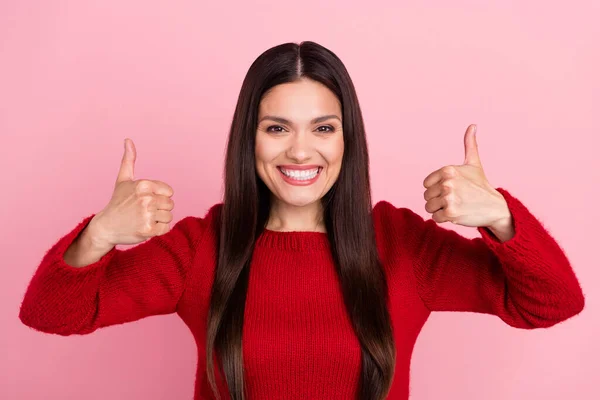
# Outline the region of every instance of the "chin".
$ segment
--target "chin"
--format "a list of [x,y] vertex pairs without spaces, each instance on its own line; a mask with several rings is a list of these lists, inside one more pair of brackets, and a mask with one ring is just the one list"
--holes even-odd
[[279,199],[282,203],[292,206],[299,207],[304,207],[312,205],[320,201],[320,198],[302,198],[294,197],[292,198],[288,197],[284,197]]
[[321,197],[314,193],[307,193],[303,194],[299,193],[279,193],[276,197],[278,202],[279,201],[284,204],[297,207],[304,207],[312,205],[321,201]]

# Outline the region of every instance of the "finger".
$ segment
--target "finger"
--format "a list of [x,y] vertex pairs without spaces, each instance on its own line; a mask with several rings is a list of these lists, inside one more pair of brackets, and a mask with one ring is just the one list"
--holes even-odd
[[159,236],[165,234],[170,231],[170,224],[168,223],[156,222],[153,228],[153,235],[155,236]]
[[172,211],[174,208],[174,202],[170,197],[161,195],[155,195],[153,201],[152,206],[154,210],[161,210]]
[[446,200],[442,197],[436,197],[426,202],[425,206],[425,210],[429,213],[433,214],[440,210],[444,209],[446,205]]
[[459,175],[459,173],[456,166],[451,165],[447,165],[433,172],[426,177],[423,183],[424,187],[427,188],[431,187],[436,184],[440,183],[444,180],[448,180],[453,178]]
[[428,188],[424,193],[424,198],[427,202],[428,201],[436,197],[441,196],[446,192],[445,186],[440,183],[438,183]]
[[161,181],[155,180],[151,182],[153,182],[153,193],[157,194],[158,195],[169,197],[173,196],[174,192],[173,188],[169,185]]
[[158,223],[162,223],[167,224],[171,222],[173,218],[173,214],[169,211],[163,210],[157,210],[154,214],[154,220]]
[[136,157],[136,151],[134,143],[131,139],[127,138],[124,142],[124,151],[117,179],[117,183],[134,179],[134,168]]
[[472,124],[467,129],[464,136],[465,159],[463,164],[465,164],[477,166],[481,165],[480,156],[479,157],[478,146],[476,140],[476,125]]
[[423,182],[423,187],[428,188],[440,182],[443,177],[440,169],[437,170],[431,173],[425,178]]
[[435,222],[440,223],[449,222],[450,220],[451,219],[447,217],[444,209],[441,209],[432,214],[432,218]]

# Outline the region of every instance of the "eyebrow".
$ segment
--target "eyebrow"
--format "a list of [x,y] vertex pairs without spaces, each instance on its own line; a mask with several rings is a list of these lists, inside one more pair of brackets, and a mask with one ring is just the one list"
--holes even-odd
[[[259,119],[259,123],[265,120],[270,120],[278,123],[290,125],[291,123],[290,121],[284,118],[275,116],[267,115]],[[323,122],[330,119],[338,119],[341,123],[341,119],[336,115],[331,114],[333,115],[326,115],[315,118],[311,121],[311,125],[312,124]]]

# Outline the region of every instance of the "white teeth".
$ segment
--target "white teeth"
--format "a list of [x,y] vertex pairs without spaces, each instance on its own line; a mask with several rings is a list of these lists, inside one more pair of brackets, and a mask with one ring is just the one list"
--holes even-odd
[[302,181],[305,180],[309,180],[315,178],[316,176],[319,172],[319,168],[317,168],[310,170],[305,170],[301,171],[297,170],[288,170],[281,168],[279,170],[287,176],[293,179]]

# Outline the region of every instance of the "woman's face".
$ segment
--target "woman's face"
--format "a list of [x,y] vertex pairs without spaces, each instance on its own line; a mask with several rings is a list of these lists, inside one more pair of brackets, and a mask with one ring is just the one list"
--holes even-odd
[[319,201],[328,191],[338,178],[342,163],[344,148],[341,107],[336,96],[324,85],[309,79],[302,79],[296,82],[277,85],[264,95],[260,103],[257,128],[255,153],[257,173],[277,200],[293,206],[306,206]]

